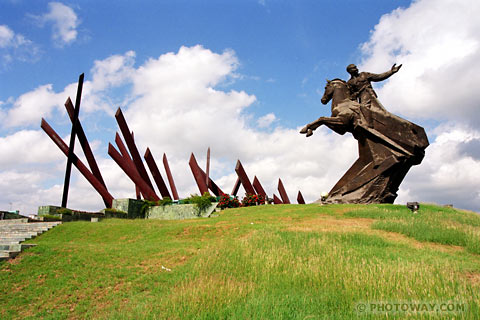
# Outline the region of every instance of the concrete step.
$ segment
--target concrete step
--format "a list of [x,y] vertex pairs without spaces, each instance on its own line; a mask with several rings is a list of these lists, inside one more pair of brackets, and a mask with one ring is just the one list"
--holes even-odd
[[12,251],[0,250],[0,259],[3,260],[7,260],[15,257],[22,251]]
[[0,245],[7,245],[20,243],[16,241],[12,241],[6,240],[8,241],[0,241]]
[[18,243],[27,240],[24,238],[14,238],[0,237],[0,242],[14,242]]
[[1,251],[0,249],[0,261],[9,259],[10,257],[10,256],[9,252],[5,251]]
[[25,218],[23,218],[21,219],[12,219],[0,220],[0,225],[7,224],[25,223],[29,222],[27,221],[29,220]]
[[[22,250],[37,245],[35,244],[21,244],[20,242],[30,239],[39,235],[62,223],[60,222],[50,222],[28,223],[28,219],[17,219],[12,222],[10,221],[6,223],[0,223],[0,260],[10,259],[18,255]],[[8,220],[1,220],[0,222],[6,221]]]
[[4,234],[0,234],[0,238],[19,238],[30,239],[37,235],[35,234],[36,235],[21,233],[23,234],[10,234],[2,233]]
[[14,251],[21,251],[22,249],[22,245],[18,243],[18,244],[0,245],[0,250],[5,251],[13,252]]
[[52,226],[42,224],[24,223],[20,224],[8,224],[0,225],[0,230],[3,229],[14,229],[19,228],[28,229],[43,228],[47,228]]
[[43,232],[30,231],[26,232],[26,231],[21,232],[15,231],[11,232],[1,232],[0,235],[5,236],[19,237],[28,236],[32,236],[30,237],[36,236],[42,233]]

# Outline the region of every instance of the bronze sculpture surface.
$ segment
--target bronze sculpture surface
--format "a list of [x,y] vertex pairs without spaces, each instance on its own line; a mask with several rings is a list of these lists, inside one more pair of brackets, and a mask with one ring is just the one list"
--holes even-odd
[[402,66],[393,65],[390,71],[380,74],[376,74],[365,72],[359,72],[356,66],[352,64],[346,68],[352,77],[347,82],[340,79],[328,80],[321,102],[326,105],[331,99],[331,117],[322,117],[307,125],[299,132],[309,137],[319,126],[324,125],[341,135],[350,132],[358,142],[359,157],[330,191],[326,202],[333,203],[393,203],[397,195],[398,188],[411,166],[420,164],[425,154],[424,150],[429,145],[427,137],[423,128],[417,125],[388,112],[378,100],[376,94],[371,85],[371,81],[383,81],[398,71]]

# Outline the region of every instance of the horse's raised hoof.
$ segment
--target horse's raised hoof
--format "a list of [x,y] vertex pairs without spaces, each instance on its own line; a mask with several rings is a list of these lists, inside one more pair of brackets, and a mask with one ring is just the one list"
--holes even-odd
[[308,131],[309,130],[307,126],[306,126],[300,130],[301,135],[302,134],[306,134]]
[[313,135],[313,131],[310,129],[308,129],[307,132],[306,137],[308,137],[312,135]]

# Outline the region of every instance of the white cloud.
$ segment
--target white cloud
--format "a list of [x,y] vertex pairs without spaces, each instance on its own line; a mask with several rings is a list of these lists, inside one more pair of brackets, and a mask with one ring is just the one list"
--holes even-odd
[[[0,103],[0,118],[7,128],[31,126],[38,126],[42,117],[47,118],[51,117],[55,111],[59,111],[62,118],[66,117],[64,104],[68,96],[75,103],[77,87],[77,83],[75,82],[68,85],[60,92],[55,92],[52,84],[41,85],[33,90],[25,93],[16,99],[10,99],[7,101]],[[94,62],[94,66],[91,70],[93,81],[84,81],[81,104],[82,115],[84,115],[98,111],[102,111],[111,116],[114,114],[115,106],[118,102],[113,98],[108,90],[132,81],[132,77],[135,72],[133,67],[135,54],[132,50],[122,55],[114,55],[101,61],[99,60]]]
[[480,19],[480,2],[473,0],[452,1],[446,0],[422,0],[413,2],[409,8],[395,10],[391,13],[383,16],[371,35],[370,40],[362,45],[362,52],[366,55],[361,65],[362,70],[374,72],[382,72],[388,70],[393,63],[403,63],[402,69],[387,82],[378,92],[380,99],[389,110],[415,119],[422,118],[433,118],[439,120],[458,120],[479,123],[480,119],[477,102],[480,98],[480,91],[471,89],[480,81]]
[[12,62],[15,60],[24,61],[35,61],[38,59],[40,52],[38,46],[24,36],[16,33],[6,25],[0,25],[0,55],[2,58],[1,63],[1,67],[5,68]]
[[20,130],[9,136],[4,137],[0,137],[0,153],[2,156],[0,159],[0,166],[4,169],[10,168],[13,169],[22,164],[28,164],[28,165],[54,162],[63,159],[59,151],[42,131],[26,130]]
[[261,128],[265,128],[270,126],[276,119],[276,117],[273,113],[269,113],[264,116],[260,117],[257,121],[257,125]]
[[[402,186],[399,198],[400,203],[408,201],[418,201],[433,202],[443,204],[452,204],[457,207],[476,210],[480,207],[480,194],[478,190],[478,182],[480,178],[480,164],[479,149],[464,149],[465,144],[474,144],[480,145],[480,131],[463,126],[453,125],[443,125],[436,131],[440,131],[435,141],[428,147],[425,159],[421,165],[413,168]],[[475,152],[476,156],[470,153]]]
[[0,25],[0,48],[5,48],[3,47],[11,46],[14,38],[14,33],[8,26],[4,25]]
[[92,85],[96,91],[101,91],[109,87],[118,86],[130,80],[132,75],[135,71],[133,67],[135,60],[135,52],[129,51],[122,55],[114,55],[102,60],[98,60],[94,62],[94,66],[91,70],[93,77],[93,81]]
[[34,90],[26,93],[22,95],[13,103],[13,107],[8,110],[5,120],[3,120],[6,127],[14,127],[35,124],[39,125],[41,117],[45,117],[49,116],[54,108],[61,108],[66,99],[64,95],[55,93],[52,88],[51,84],[40,86]]
[[65,45],[70,44],[76,40],[78,35],[77,28],[80,23],[76,13],[71,7],[59,2],[50,2],[48,5],[49,11],[41,16],[30,16],[33,18],[41,25],[48,23],[52,25],[52,39],[57,46],[62,47]]

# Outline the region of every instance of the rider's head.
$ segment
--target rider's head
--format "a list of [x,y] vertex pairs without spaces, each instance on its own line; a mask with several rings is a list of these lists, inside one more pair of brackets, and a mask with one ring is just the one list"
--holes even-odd
[[346,69],[349,74],[353,76],[356,75],[358,75],[358,69],[356,65],[355,64],[352,64],[348,65]]

